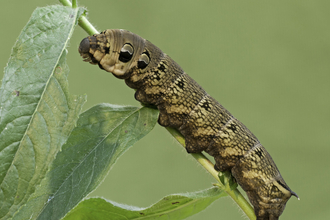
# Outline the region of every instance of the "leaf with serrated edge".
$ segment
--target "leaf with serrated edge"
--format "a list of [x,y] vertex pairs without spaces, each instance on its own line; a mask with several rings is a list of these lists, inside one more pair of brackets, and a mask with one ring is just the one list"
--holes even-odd
[[84,10],[60,6],[51,6],[42,8],[37,8],[27,24],[23,29],[14,46],[8,63],[5,69],[5,73],[0,90],[0,205],[0,219],[7,219],[13,216],[28,200],[35,191],[36,186],[41,182],[56,154],[67,139],[77,121],[82,105],[85,101],[85,96],[71,96],[68,91],[67,74],[67,67],[65,63],[66,49],[68,42],[79,17]]
[[226,193],[217,187],[213,187],[209,189],[197,192],[172,195],[167,196],[153,205],[147,208],[134,207],[116,203],[112,201],[108,201],[101,198],[91,198],[83,201],[69,213],[63,220],[79,220],[88,219],[99,220],[114,219],[118,220],[139,219],[157,219],[161,220],[164,219],[169,220],[184,219],[201,211],[204,209],[217,199],[227,195]]
[[[60,219],[83,199],[101,183],[112,166],[118,158],[121,155],[132,145],[152,130],[157,121],[158,111],[156,110],[144,107],[127,107],[108,104],[99,104],[81,114],[76,127],[72,132],[66,144],[62,146],[62,151],[58,153],[55,160],[45,178],[42,182],[35,195],[15,218],[20,220],[30,216],[34,219]],[[40,207],[41,213],[28,213],[32,207]]]

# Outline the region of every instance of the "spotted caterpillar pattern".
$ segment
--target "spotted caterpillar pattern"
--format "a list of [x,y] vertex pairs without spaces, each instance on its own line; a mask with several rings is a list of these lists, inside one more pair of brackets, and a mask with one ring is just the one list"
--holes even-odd
[[255,136],[238,120],[184,72],[180,66],[153,44],[137,35],[126,30],[107,30],[81,40],[79,52],[86,62],[93,64],[98,64],[100,68],[112,73],[118,78],[124,79],[127,85],[136,90],[135,97],[139,102],[157,106],[160,112],[158,121],[161,126],[177,128],[185,138],[187,153],[193,153],[206,152],[215,158],[215,169],[221,171],[230,171],[238,183],[246,192],[253,206],[258,220],[266,219],[273,220],[278,219],[284,209],[287,202],[292,195],[297,196],[286,184],[271,157]]

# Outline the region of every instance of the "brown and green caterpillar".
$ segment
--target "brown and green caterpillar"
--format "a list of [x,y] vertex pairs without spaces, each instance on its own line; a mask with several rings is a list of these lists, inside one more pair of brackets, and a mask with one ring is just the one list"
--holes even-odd
[[140,102],[157,106],[160,112],[158,121],[161,126],[177,128],[185,138],[187,152],[192,153],[206,152],[215,158],[215,169],[221,171],[231,171],[237,182],[246,192],[253,206],[258,220],[266,219],[277,220],[284,209],[287,202],[292,195],[297,196],[286,184],[270,155],[249,129],[248,129],[220,104],[208,94],[190,77],[185,73],[179,65],[157,47],[148,41],[133,33],[123,30],[107,30],[81,40],[79,52],[86,62],[93,64],[98,64],[100,68],[112,73],[118,78],[123,79],[129,87],[136,89],[135,98]]

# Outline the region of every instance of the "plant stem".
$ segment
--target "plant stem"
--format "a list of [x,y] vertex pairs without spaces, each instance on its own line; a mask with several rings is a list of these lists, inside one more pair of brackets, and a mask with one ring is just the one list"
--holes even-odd
[[77,8],[77,0],[72,0],[72,8]]
[[70,1],[68,0],[58,0],[65,6],[73,7],[72,6],[72,5]]
[[78,25],[83,29],[90,35],[96,34],[100,32],[98,31],[94,28],[94,27],[88,20],[85,15],[82,15],[78,20]]
[[[78,25],[84,29],[89,35],[91,35],[99,33],[91,23],[87,19],[85,14],[84,14],[79,18],[78,23]],[[58,0],[65,6],[73,7],[70,1],[68,0]],[[74,5],[76,2],[76,0],[73,0]],[[77,4],[76,5],[77,7]]]
[[[218,181],[220,185],[226,192],[238,205],[244,212],[250,220],[255,220],[256,218],[254,211],[252,207],[249,203],[239,191],[238,189],[231,190],[230,188],[223,185],[219,178],[219,172],[214,169],[214,164],[209,160],[201,153],[191,153],[191,155]],[[88,20],[84,14],[79,18],[78,23],[90,36],[94,34],[99,33],[94,27]],[[185,140],[181,133],[175,129],[167,127],[166,128],[173,137],[185,148]],[[58,0],[65,6],[77,7],[76,0],[73,0],[73,6],[69,0]]]

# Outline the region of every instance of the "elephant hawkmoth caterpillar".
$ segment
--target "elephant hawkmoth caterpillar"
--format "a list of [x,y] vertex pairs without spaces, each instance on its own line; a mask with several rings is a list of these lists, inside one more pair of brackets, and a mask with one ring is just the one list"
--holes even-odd
[[180,131],[185,138],[187,152],[192,153],[206,152],[215,158],[215,169],[221,171],[231,171],[237,182],[246,192],[253,206],[258,220],[265,219],[278,219],[284,209],[287,202],[292,195],[297,196],[286,184],[271,157],[255,136],[239,121],[184,72],[179,65],[157,47],[148,41],[133,33],[123,30],[108,30],[85,38],[80,42],[79,52],[86,62],[93,64],[98,64],[100,68],[112,73],[118,78],[123,79],[129,87],[136,89],[135,98],[140,102],[157,106],[160,112],[158,121],[160,125],[173,127]]

